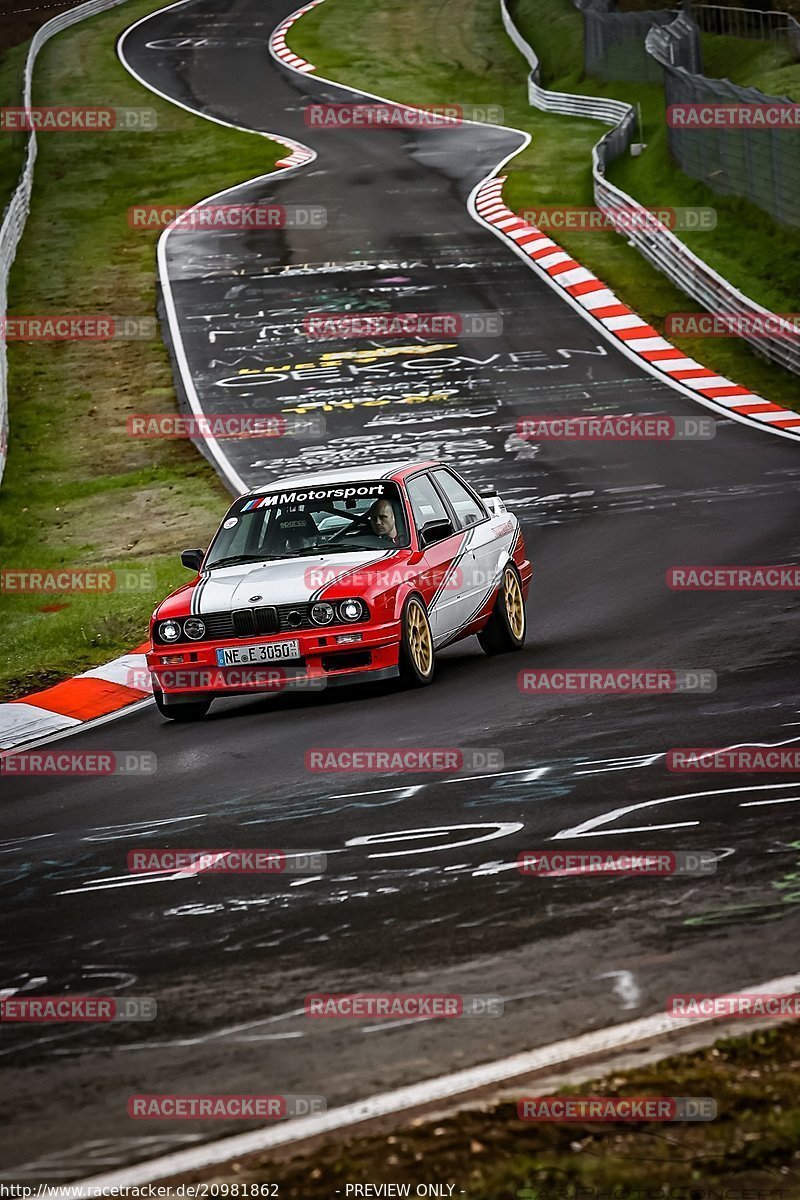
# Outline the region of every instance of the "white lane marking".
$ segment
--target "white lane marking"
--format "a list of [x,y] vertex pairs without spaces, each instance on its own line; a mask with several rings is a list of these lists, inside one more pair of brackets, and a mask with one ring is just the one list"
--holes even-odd
[[[437,852],[490,840],[516,832],[524,826],[522,822],[492,822],[488,823],[475,823],[386,832],[366,835],[347,840],[343,848],[324,852],[329,855],[335,853],[346,853],[349,848],[362,845],[384,844],[394,841],[419,841],[438,833],[447,834],[454,830],[490,830],[478,837],[426,847],[417,846],[408,850],[389,851],[367,856],[373,858],[409,855],[419,853]],[[125,887],[182,881],[208,872],[196,866],[188,866],[174,871],[149,872],[141,875],[128,875],[88,880],[77,887],[59,891],[56,895],[86,895],[102,890],[112,890]],[[220,851],[214,855],[214,861],[224,858],[230,851]],[[313,881],[310,877],[295,881],[294,886]]]
[[761,748],[770,749],[792,744],[796,742],[800,742],[800,737],[794,737],[778,741],[769,742],[753,741],[735,743],[719,747],[708,748],[705,753],[695,755],[696,761],[701,761],[709,758],[717,754],[722,754],[732,750],[743,748]]
[[[688,820],[690,821],[660,824],[645,825],[634,827],[616,827],[611,831],[614,835],[619,834],[659,831],[700,825],[700,820]],[[577,837],[608,837],[610,832],[604,829],[575,835]],[[555,840],[561,835],[557,835],[551,840]]]
[[638,1007],[641,999],[641,992],[631,971],[627,970],[617,970],[604,973],[595,977],[601,979],[614,979],[613,993],[620,1001],[623,1009],[628,1010]]
[[755,785],[743,787],[718,789],[677,794],[678,795],[645,801],[611,810],[590,819],[576,826],[562,830],[549,840],[557,840],[580,836],[588,831],[609,823],[619,817],[647,808],[663,804],[673,803],[678,800],[700,798],[711,796],[734,794],[740,792],[762,791],[797,787],[796,783]]
[[270,1017],[234,1025],[194,1037],[118,1045],[115,1049],[124,1050],[160,1049],[170,1047],[188,1047],[202,1044],[265,1025],[273,1024],[296,1016],[305,1014],[305,1006]]
[[588,776],[617,771],[634,769],[648,766],[653,764],[661,758],[665,757],[665,752],[655,753],[608,759],[592,760],[579,764],[580,768],[598,766],[596,770],[577,769],[573,772],[575,776]]
[[210,814],[205,812],[198,814],[188,814],[178,817],[154,819],[150,821],[138,821],[119,824],[95,826],[89,828],[87,835],[82,837],[82,841],[92,843],[99,843],[137,837],[146,837],[153,831],[163,826],[178,824],[191,821],[205,820]]
[[[633,1043],[704,1025],[709,1027],[709,1041],[715,1040],[718,1023],[709,1017],[692,1018],[692,1022],[661,1012],[489,1062],[362,1099],[330,1110],[323,1114],[295,1119],[273,1127],[231,1136],[202,1146],[176,1152],[151,1161],[79,1181],[73,1187],[140,1186],[177,1175],[190,1173],[239,1158],[329,1133],[379,1116],[402,1113],[417,1106],[448,1100],[481,1087],[498,1086],[541,1069],[565,1065],[592,1055],[625,1049]],[[790,995],[800,990],[799,974],[780,978],[744,988],[739,992]]]
[[419,785],[398,785],[394,787],[375,789],[355,793],[337,794],[332,795],[328,798],[333,800],[342,799],[358,798],[366,796],[385,794],[394,792],[398,792],[398,799],[402,799],[409,798],[427,785],[421,784]]
[[56,895],[63,895],[79,894],[88,895],[101,890],[113,890],[119,888],[131,886],[138,886],[150,883],[165,882],[174,877],[161,877],[157,879],[150,876],[140,877],[116,877],[112,880],[105,882],[87,881],[78,887],[57,892]]
[[[469,777],[457,776],[433,781],[437,787],[447,784],[521,775],[520,782],[531,782],[541,777],[549,771],[551,767],[536,767],[481,774]],[[426,783],[412,786],[404,790],[402,784],[395,787],[371,790],[354,793],[337,794],[331,795],[328,799],[346,799],[406,790],[411,795],[429,785],[427,780]]]
[[[192,878],[208,873],[213,867],[203,867],[199,865],[190,865],[176,870],[168,869],[157,871],[91,880],[86,881],[78,887],[56,893],[56,895],[85,894],[101,890],[111,890],[116,888],[153,883],[167,883]],[[213,865],[236,851],[227,850],[208,854]],[[287,861],[300,855],[290,853],[285,855]]]
[[776,798],[765,800],[746,802],[740,803],[740,808],[772,805],[796,802],[800,800],[800,796],[794,797]]
[[346,847],[378,845],[393,841],[414,841],[423,840],[433,834],[444,833],[460,830],[491,830],[476,837],[422,848],[417,846],[407,850],[396,850],[369,854],[368,858],[381,858],[443,851],[504,837],[523,829],[523,822],[493,822],[489,823],[473,823],[395,831],[360,836],[346,841]]

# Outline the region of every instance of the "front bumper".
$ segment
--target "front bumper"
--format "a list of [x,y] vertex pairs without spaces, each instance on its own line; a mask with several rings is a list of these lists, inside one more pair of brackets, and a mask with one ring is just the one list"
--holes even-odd
[[[145,657],[155,686],[161,692],[167,704],[195,699],[288,691],[316,691],[332,685],[377,678],[390,678],[398,672],[400,624],[394,621],[383,625],[333,626],[282,634],[179,644],[174,646],[155,645]],[[299,643],[300,660],[218,666],[216,650],[259,644],[275,644],[296,639]],[[360,634],[360,640],[343,644],[336,643],[337,636],[351,636]]]

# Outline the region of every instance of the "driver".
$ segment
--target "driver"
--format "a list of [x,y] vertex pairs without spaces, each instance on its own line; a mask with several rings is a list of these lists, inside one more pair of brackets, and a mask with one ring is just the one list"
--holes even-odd
[[390,501],[384,498],[377,499],[369,510],[368,517],[371,530],[377,536],[390,539],[394,544],[400,544],[401,539],[396,524],[394,511]]

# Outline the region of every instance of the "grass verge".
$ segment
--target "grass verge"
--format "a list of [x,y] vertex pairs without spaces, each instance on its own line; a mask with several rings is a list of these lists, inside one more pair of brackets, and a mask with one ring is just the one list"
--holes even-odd
[[280,1197],[325,1200],[335,1196],[381,1195],[377,1190],[347,1192],[346,1185],[389,1183],[409,1187],[408,1194],[397,1190],[386,1195],[417,1195],[416,1186],[437,1184],[445,1190],[429,1194],[486,1200],[786,1200],[800,1197],[800,1116],[796,1101],[800,1079],[800,1030],[792,1023],[774,1029],[716,1043],[713,1047],[564,1089],[558,1094],[588,1096],[705,1096],[716,1100],[717,1119],[690,1123],[534,1123],[518,1119],[516,1103],[508,1102],[486,1110],[467,1110],[437,1121],[414,1121],[392,1133],[328,1141],[307,1154],[287,1161],[251,1160],[217,1172],[210,1183],[277,1184]]
[[[516,212],[551,205],[592,205],[593,197],[590,163],[592,147],[604,130],[600,123],[540,113],[528,105],[526,91],[527,65],[502,28],[498,4],[467,0],[405,0],[401,7],[384,0],[328,0],[294,25],[288,38],[293,50],[317,65],[320,75],[407,103],[501,104],[506,124],[530,131],[533,143],[508,165],[505,198]],[[631,101],[642,98],[648,149],[640,159],[625,159],[612,178],[644,203],[663,206],[702,205],[717,208],[718,230],[684,236],[688,245],[744,291],[775,311],[794,311],[800,291],[800,234],[781,228],[748,202],[716,195],[669,166],[665,146],[657,142],[658,108],[663,115],[663,90],[655,85],[603,84],[582,77],[582,18],[567,0],[517,0],[516,17],[541,59],[544,85],[559,90],[608,95]],[[662,331],[667,313],[703,311],[614,232],[557,231],[556,239],[579,261],[594,271],[645,319]],[[739,339],[670,337],[675,344],[710,367],[778,403],[800,409],[800,387],[795,376],[762,360]],[[737,81],[748,83],[780,74],[782,90],[798,94],[798,70],[775,58],[774,49],[737,42],[744,56],[737,68]]]
[[[26,142],[26,134],[19,132],[13,133],[0,133],[0,142],[2,149],[0,156],[0,218],[4,212],[16,187],[24,161]],[[21,105],[22,99],[23,77],[27,46],[18,46],[6,52],[0,59],[0,107],[16,107]]]
[[[9,343],[10,434],[8,463],[0,488],[0,539],[3,569],[139,569],[151,580],[138,591],[91,594],[23,595],[0,590],[0,622],[9,632],[0,645],[0,696],[11,700],[119,654],[146,639],[149,613],[166,592],[189,577],[177,558],[181,547],[206,544],[228,499],[222,484],[190,442],[132,439],[125,434],[129,413],[175,410],[176,402],[168,354],[159,336],[152,341]],[[165,103],[138,85],[116,59],[115,37],[136,19],[163,6],[161,0],[137,0],[79,25],[52,40],[41,52],[34,79],[34,104],[149,106],[157,111],[158,130],[151,133],[50,133],[40,135],[31,213],[11,278],[11,315],[68,314],[155,315],[155,232],[130,228],[126,209],[137,203],[184,205],[270,169],[286,150],[262,137],[221,128]]]

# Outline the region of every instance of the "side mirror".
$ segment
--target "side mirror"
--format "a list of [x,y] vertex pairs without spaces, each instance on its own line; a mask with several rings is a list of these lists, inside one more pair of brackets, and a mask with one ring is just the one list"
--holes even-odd
[[445,518],[427,521],[420,531],[420,542],[423,547],[430,545],[452,535],[455,531],[451,521]]
[[492,515],[499,516],[507,511],[505,504],[495,489],[488,489],[480,493],[482,500]]
[[182,565],[190,570],[197,572],[199,571],[205,554],[204,550],[197,548],[193,549],[186,549],[181,552],[181,561]]

